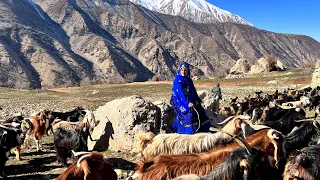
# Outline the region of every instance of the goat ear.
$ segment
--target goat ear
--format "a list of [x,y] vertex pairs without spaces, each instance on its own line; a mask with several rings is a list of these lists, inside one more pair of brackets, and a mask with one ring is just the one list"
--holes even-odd
[[5,135],[9,132],[5,131],[1,134]]

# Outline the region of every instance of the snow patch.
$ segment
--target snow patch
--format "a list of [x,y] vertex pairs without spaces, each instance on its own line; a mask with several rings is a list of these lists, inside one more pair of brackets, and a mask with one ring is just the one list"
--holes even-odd
[[229,12],[221,9],[209,3],[204,0],[129,0],[132,2],[139,5],[143,6],[148,9],[154,11],[166,14],[184,17],[192,17],[189,21],[200,22],[204,21],[200,18],[204,15],[208,18],[208,14],[215,22],[233,22],[253,26],[253,25],[240,17]]

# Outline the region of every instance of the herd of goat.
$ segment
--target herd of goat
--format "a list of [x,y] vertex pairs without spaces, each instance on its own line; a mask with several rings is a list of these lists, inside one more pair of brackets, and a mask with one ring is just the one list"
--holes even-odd
[[[251,179],[315,180],[320,179],[320,125],[316,118],[319,113],[320,101],[320,87],[310,88],[299,89],[301,90],[289,89],[269,95],[257,91],[255,97],[244,97],[241,101],[238,97],[231,99],[230,107],[221,107],[219,113],[229,116],[221,122],[212,126],[210,133],[197,133],[193,135],[189,135],[170,133],[157,135],[152,132],[144,132],[139,134],[136,139],[137,148],[141,151],[142,158],[137,160],[134,174],[131,179],[137,178],[141,180],[162,180],[166,179],[185,180],[237,180],[242,179],[247,180]],[[11,150],[16,154],[16,158],[20,159],[21,144],[25,149],[29,147],[31,138],[35,139],[37,151],[42,151],[42,136],[53,132],[55,150],[57,154],[57,161],[68,167],[67,159],[70,158],[76,161],[55,179],[61,180],[72,179],[85,179],[89,180],[104,179],[117,180],[117,175],[101,152],[88,152],[87,142],[88,138],[92,139],[91,134],[97,122],[92,111],[77,108],[69,112],[57,112],[45,110],[41,112],[31,120],[18,116],[7,119],[0,124],[0,176],[6,177],[3,169]],[[306,118],[306,111],[314,110],[315,114],[313,118]]]

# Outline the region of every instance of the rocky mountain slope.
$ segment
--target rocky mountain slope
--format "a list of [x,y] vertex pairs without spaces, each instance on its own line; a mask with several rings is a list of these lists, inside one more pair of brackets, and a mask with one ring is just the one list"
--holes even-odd
[[309,37],[301,35],[280,34],[258,29],[251,26],[234,23],[218,23],[208,24],[191,22],[178,16],[172,16],[154,12],[125,0],[54,0],[22,0],[18,1],[10,0],[2,0],[0,6],[0,86],[19,88],[45,88],[75,86],[102,83],[120,83],[134,81],[144,81],[156,76],[162,80],[170,80],[175,74],[177,65],[183,61],[190,62],[194,67],[196,74],[210,77],[225,76],[238,59],[245,59],[251,64],[255,64],[257,59],[264,56],[271,55],[290,68],[297,68],[303,63],[310,63],[320,58],[320,43]]

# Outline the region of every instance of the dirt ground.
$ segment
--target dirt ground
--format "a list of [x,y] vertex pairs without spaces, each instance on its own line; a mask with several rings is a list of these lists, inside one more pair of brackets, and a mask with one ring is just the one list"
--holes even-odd
[[[8,177],[8,179],[25,180],[47,180],[56,178],[59,174],[65,170],[63,166],[57,162],[55,151],[53,144],[53,135],[48,136],[44,136],[43,143],[44,152],[36,152],[35,143],[36,142],[32,141],[33,148],[27,150],[22,148],[21,161],[16,160],[14,155],[12,154],[7,162],[4,170]],[[75,105],[78,102],[95,102],[104,103],[97,100],[110,96],[113,91],[100,88],[100,86],[95,86],[96,89],[92,89],[87,87],[84,88],[85,95],[80,94],[81,101],[75,98],[79,96],[78,94],[71,96],[74,94],[63,94],[67,92],[78,92],[80,88],[58,88],[49,91],[59,92],[58,96],[47,91],[31,92],[35,94],[31,96],[22,90],[19,94],[24,93],[23,97],[17,98],[18,92],[12,91],[2,90],[0,94],[0,105],[2,108],[2,112],[7,109],[8,112],[13,110],[13,107],[19,107],[24,104],[24,108],[28,107],[36,110],[44,107],[44,105],[57,107],[61,104]],[[233,80],[220,81],[224,98],[222,105],[227,104],[230,98],[240,94],[244,96],[259,90],[263,90],[267,92],[274,92],[275,89],[281,89],[288,86],[295,85],[304,86],[310,84],[311,77],[302,77],[300,78],[290,78],[278,80],[276,84],[267,84],[271,81],[263,78],[253,81],[239,80],[231,81]],[[121,169],[128,172],[134,170],[134,163],[139,157],[126,152],[106,152],[106,155],[109,159],[110,164],[117,169]],[[155,90],[162,91],[155,95],[158,97],[168,98],[171,92],[171,86],[172,82],[152,82],[155,84],[162,84],[168,88],[166,89],[160,89],[157,85]],[[24,101],[20,102],[18,101],[22,98],[31,97],[35,97],[39,96],[37,101],[33,104],[37,104],[37,106],[33,106],[32,102],[25,103]],[[209,82],[203,83],[195,82],[195,85],[202,88],[215,86],[217,82]],[[51,95],[50,101],[42,100],[43,99]],[[149,84],[144,82],[145,83],[131,83],[134,85]],[[266,86],[262,87],[256,84],[266,84]],[[91,93],[93,90],[99,92],[95,94]],[[114,93],[118,92],[119,90],[115,88]],[[118,179],[124,179],[127,177],[123,176]],[[142,92],[135,89],[133,90],[137,92]],[[63,96],[60,101],[61,93]],[[70,159],[69,164],[73,163]],[[165,92],[162,96],[161,92]],[[101,95],[98,93],[106,93]],[[31,110],[24,110],[27,112]],[[17,111],[21,111],[19,108]]]
[[[5,173],[8,177],[8,179],[17,180],[47,180],[54,179],[60,175],[66,168],[61,164],[57,162],[56,155],[53,142],[53,135],[44,136],[43,143],[43,152],[36,152],[35,142],[31,141],[33,147],[29,149],[22,149],[21,155],[21,159],[22,160],[18,161],[13,153],[10,155],[5,167]],[[107,156],[109,163],[116,169],[121,169],[124,171],[132,171],[134,168],[134,161],[138,158],[127,153],[121,152],[109,152]],[[73,162],[70,158],[67,164],[71,165]],[[119,179],[123,179],[126,177],[119,177]]]
[[[64,169],[62,166],[57,163],[56,156],[53,144],[53,136],[45,136],[43,140],[43,146],[44,152],[37,152],[35,147],[28,149],[22,149],[21,160],[19,161],[16,159],[14,154],[11,154],[7,162],[4,170],[9,179],[24,180],[28,180],[53,179],[57,177]],[[32,145],[36,145],[34,141],[31,141]]]

